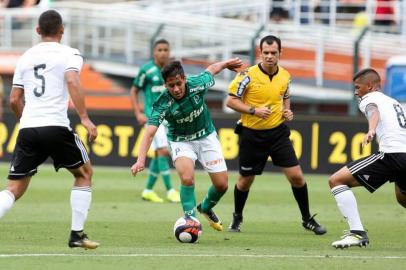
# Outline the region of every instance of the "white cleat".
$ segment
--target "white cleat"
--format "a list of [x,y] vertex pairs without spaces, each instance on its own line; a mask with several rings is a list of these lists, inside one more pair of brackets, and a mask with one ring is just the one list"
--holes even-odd
[[340,249],[347,248],[353,246],[357,246],[361,247],[365,246],[365,247],[369,244],[369,240],[367,235],[366,232],[364,232],[360,234],[348,231],[345,231],[345,233],[341,238],[341,240],[336,241],[332,243],[332,246],[336,248],[342,248]]

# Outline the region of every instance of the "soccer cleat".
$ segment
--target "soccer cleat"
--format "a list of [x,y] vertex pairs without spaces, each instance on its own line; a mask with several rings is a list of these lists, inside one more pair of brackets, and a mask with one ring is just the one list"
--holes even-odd
[[167,200],[173,203],[177,203],[180,202],[180,196],[179,192],[174,189],[172,189],[167,192]]
[[198,212],[204,216],[208,221],[210,226],[216,230],[219,231],[223,231],[222,223],[212,209],[211,209],[207,212],[203,212],[201,208],[201,204],[198,204],[196,208]]
[[342,248],[340,249],[347,248],[353,246],[358,246],[360,247],[365,246],[365,247],[369,244],[369,240],[367,235],[366,232],[357,231],[356,233],[354,232],[348,231],[344,231],[344,235],[341,238],[341,240],[336,241],[332,243],[332,246],[336,248]]
[[315,214],[306,221],[303,221],[302,226],[306,229],[312,231],[317,235],[322,235],[326,233],[327,232],[326,228],[319,224],[318,224],[314,218],[316,214]]
[[148,201],[158,203],[163,203],[163,199],[158,196],[154,191],[150,190],[144,190],[142,193],[142,199]]
[[68,244],[70,248],[74,248],[78,247],[86,249],[96,249],[100,244],[97,242],[88,239],[87,235],[82,231],[83,232],[71,232],[70,237]]
[[241,225],[243,222],[243,218],[242,214],[239,214],[233,213],[233,218],[232,222],[229,226],[228,231],[231,232],[240,232],[241,226]]

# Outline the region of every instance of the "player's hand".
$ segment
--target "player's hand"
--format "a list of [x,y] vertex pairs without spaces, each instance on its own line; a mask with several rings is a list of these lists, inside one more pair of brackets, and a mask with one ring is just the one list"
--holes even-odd
[[136,116],[136,117],[138,124],[142,126],[146,124],[147,120],[147,116],[146,118],[145,114],[141,113],[137,115]]
[[236,69],[241,68],[243,64],[242,60],[237,57],[237,58],[230,59],[226,64],[226,68],[232,71],[235,71],[236,73]]
[[293,120],[293,116],[294,116],[292,111],[289,109],[285,109],[283,112],[283,117],[288,121],[289,121]]
[[255,113],[254,115],[263,119],[267,119],[271,114],[271,109],[267,107],[261,107],[259,108],[255,108]]
[[362,144],[362,147],[366,146],[366,145],[372,141],[376,133],[375,130],[369,130],[367,134],[365,134]]
[[81,120],[81,124],[85,127],[88,132],[88,138],[89,142],[93,142],[96,138],[98,134],[97,133],[97,129],[95,125],[94,126],[93,122],[88,118]]
[[143,171],[145,168],[145,164],[144,164],[141,162],[137,160],[137,162],[136,163],[132,165],[131,170],[132,175],[135,177],[139,171],[140,172]]

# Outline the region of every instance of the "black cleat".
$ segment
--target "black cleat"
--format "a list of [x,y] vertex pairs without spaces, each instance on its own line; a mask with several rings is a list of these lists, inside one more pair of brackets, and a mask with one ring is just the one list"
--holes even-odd
[[327,232],[326,228],[319,224],[318,224],[314,218],[316,214],[315,214],[306,221],[303,221],[302,226],[307,230],[313,231],[316,235],[322,235],[326,233]]
[[212,209],[211,209],[207,212],[203,212],[201,208],[201,204],[200,204],[196,206],[197,210],[197,211],[205,217],[208,221],[210,226],[216,230],[219,231],[223,231],[222,223],[215,213],[214,213]]
[[242,214],[239,214],[233,213],[233,219],[231,223],[228,228],[228,231],[231,232],[240,232],[241,226],[241,225],[243,222],[243,218]]
[[95,249],[100,245],[99,243],[88,239],[87,235],[82,231],[83,232],[76,232],[72,231],[70,235],[70,238],[68,243],[69,247],[73,248],[80,247],[86,249]]

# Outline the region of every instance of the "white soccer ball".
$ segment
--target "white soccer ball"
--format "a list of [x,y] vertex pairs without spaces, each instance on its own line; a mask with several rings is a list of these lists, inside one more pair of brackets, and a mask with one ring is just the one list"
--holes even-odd
[[193,243],[198,242],[198,241],[201,236],[202,232],[202,228],[201,224],[197,218],[190,216],[185,216],[180,218],[175,222],[174,227],[174,233],[175,237],[179,242],[184,243]]

